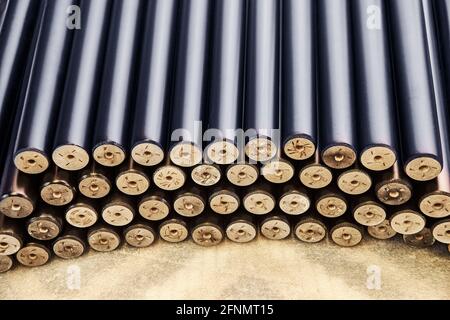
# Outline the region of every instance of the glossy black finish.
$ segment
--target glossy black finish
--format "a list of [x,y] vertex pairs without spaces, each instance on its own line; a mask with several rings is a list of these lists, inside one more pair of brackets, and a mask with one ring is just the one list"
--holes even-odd
[[353,21],[355,80],[356,101],[357,105],[358,143],[360,151],[373,146],[383,146],[390,147],[394,152],[398,152],[398,141],[397,114],[395,102],[388,31],[387,24],[388,11],[383,0],[359,0],[351,2]]
[[80,4],[81,12],[81,30],[74,31],[74,37],[62,104],[55,139],[54,148],[67,144],[73,144],[90,151],[92,140],[93,127],[94,125],[101,79],[101,74],[103,69],[106,40],[108,34],[109,20],[112,2],[109,0],[82,0]]
[[61,215],[61,213],[57,208],[46,205],[41,203],[35,212],[26,220],[26,224],[27,228],[30,223],[37,219],[45,219],[47,218],[56,222],[60,225],[60,229],[62,229],[65,222],[65,221]]
[[51,165],[49,169],[43,174],[41,185],[45,185],[51,183],[56,183],[54,184],[60,183],[65,184],[69,186],[72,186],[72,188],[75,192],[74,184],[75,186],[74,180],[75,182],[75,176],[69,171],[64,170],[55,165]]
[[0,188],[0,197],[7,197],[13,195],[19,195],[24,196],[28,198],[35,204],[38,199],[37,187],[35,187],[39,185],[39,179],[35,176],[26,174],[20,171],[15,167],[11,151],[11,147],[8,155],[5,160],[5,163],[3,167]]
[[[33,49],[33,38],[39,17],[43,15],[44,6],[39,1],[29,0],[15,0],[9,2],[8,8],[0,35],[0,133],[2,137],[2,150],[5,151],[4,145],[7,149],[8,142],[10,138],[10,132],[17,105],[19,100],[22,84],[26,82],[24,78],[28,59],[32,57]],[[6,9],[7,2],[3,1],[0,7]],[[2,159],[6,156],[3,154]]]
[[160,235],[154,231],[157,230],[158,225],[157,221],[152,221],[145,219],[140,215],[136,215],[136,216],[131,223],[124,228],[123,233],[124,238],[126,234],[126,233],[132,230],[133,229],[142,227],[147,229],[152,232],[155,237],[155,241],[159,236]]
[[192,223],[192,219],[185,217],[175,213],[176,212],[172,212],[162,221],[158,221],[158,232],[161,237],[161,232],[162,226],[163,228],[165,224],[170,223],[179,224],[183,226],[188,230],[190,230],[190,227]]
[[201,199],[206,208],[208,205],[206,200],[207,198],[207,189],[199,187],[199,186],[190,181],[187,183],[181,188],[174,193],[172,199],[174,203],[178,198],[183,197],[189,195],[193,195]]
[[7,234],[12,235],[18,239],[23,240],[25,236],[24,231],[24,226],[21,220],[13,219],[7,217],[3,215],[0,215],[0,234]]
[[450,55],[448,54],[450,51],[450,1],[446,0],[434,0],[433,2],[436,20],[438,26],[439,42],[442,57],[445,69],[444,70],[446,81],[447,87],[450,83]]
[[8,9],[9,0],[0,0],[0,34],[2,29],[3,24],[6,14],[6,13]]
[[210,36],[210,21],[211,6],[212,2],[208,0],[185,0],[180,2],[181,6],[178,45],[176,64],[176,75],[174,97],[171,120],[171,132],[177,129],[182,129],[186,131],[181,140],[187,142],[193,142],[201,146],[201,131],[194,136],[195,126],[195,122],[205,120],[206,112],[205,108],[208,86],[208,63]]
[[302,185],[299,185],[296,183],[289,182],[282,185],[274,191],[277,198],[280,200],[280,198],[292,193],[297,192],[308,198],[311,198],[312,196],[310,192],[307,188]]
[[[229,216],[229,218],[227,222],[229,227],[230,224],[241,222],[244,222],[253,225],[257,230],[257,216],[254,215],[247,212],[243,210],[239,210],[239,211]],[[226,218],[228,217],[227,215]]]
[[237,188],[238,192],[240,192],[240,196],[242,200],[242,203],[245,202],[245,198],[251,193],[255,193],[256,192],[261,193],[265,192],[266,193],[272,197],[274,201],[276,201],[275,196],[275,187],[273,184],[266,182],[261,176],[254,184],[248,187],[242,188]]
[[[104,198],[101,203],[101,209],[99,212],[100,215],[102,215],[104,211],[108,208],[112,206],[118,206],[125,207],[131,211],[133,216],[133,220],[138,213],[136,209],[136,198],[124,195],[118,191],[113,191],[112,193],[107,196],[109,197]],[[102,220],[108,224],[110,223],[104,219]],[[122,227],[120,226],[114,226],[117,227]],[[111,226],[113,226],[112,223]]]
[[284,144],[290,139],[297,137],[303,137],[317,144],[317,128],[316,57],[317,51],[316,44],[317,30],[316,26],[317,10],[317,0],[286,0],[283,2],[282,57],[282,141]]
[[[14,163],[14,152],[16,148],[20,123],[23,116],[24,106],[25,106],[24,101],[26,99],[27,89],[27,82],[23,81],[21,85],[15,89],[19,91],[18,103],[16,105],[15,115],[9,120],[11,123],[11,133],[9,140],[5,140],[6,144],[3,148],[4,157],[4,162],[1,163],[2,166],[1,171],[0,194],[1,197],[7,197],[13,194],[17,194],[28,197],[35,205],[38,197],[36,185],[38,187],[40,178],[23,173],[17,169]],[[34,50],[31,50],[31,52],[26,59],[28,60],[21,62],[25,64],[24,78],[28,78],[31,73],[33,64]],[[32,47],[36,46],[40,29],[37,27],[33,35],[29,41],[31,42],[30,46]],[[41,15],[37,24],[41,23],[43,19],[44,5],[39,12]]]
[[354,85],[352,59],[351,29],[350,0],[318,0],[318,36],[319,58],[318,62],[319,78],[319,88],[318,92],[319,100],[319,118],[320,150],[322,151],[332,146],[339,145],[344,145],[355,148],[356,144],[353,89]]
[[128,0],[124,1],[114,1],[111,17],[111,24],[108,38],[105,61],[105,67],[102,80],[102,84],[97,114],[94,137],[94,148],[101,144],[108,143],[116,144],[124,149],[127,149],[131,134],[130,125],[132,117],[132,107],[136,93],[137,72],[139,64],[139,50],[141,41],[142,13],[144,10],[144,2],[137,0]]
[[246,60],[246,86],[244,116],[244,127],[246,130],[251,129],[255,130],[256,135],[269,136],[271,133],[266,131],[279,128],[279,76],[280,23],[280,0],[249,0],[248,11],[247,47]]
[[213,44],[211,70],[209,108],[209,128],[220,130],[221,136],[215,138],[219,139],[222,138],[233,142],[235,138],[234,130],[242,128],[243,114],[244,65],[245,51],[246,12],[247,4],[247,0],[216,0],[213,16]]
[[74,32],[65,27],[67,16],[66,11],[69,6],[79,4],[73,0],[48,0],[43,20],[32,68],[25,100],[23,113],[18,134],[18,139],[15,153],[25,150],[33,149],[43,152],[48,156],[53,145],[54,134],[58,116],[71,46]]
[[116,238],[120,241],[118,247],[119,249],[123,242],[121,237],[122,231],[123,228],[115,226],[110,225],[103,221],[98,221],[95,225],[88,228],[87,231],[87,235],[88,243],[89,245],[89,238],[94,234],[101,231],[102,232],[106,232],[114,234],[114,238]]
[[61,238],[74,238],[84,245],[84,249],[86,250],[89,246],[86,240],[87,233],[86,229],[77,228],[67,225],[66,224],[63,234],[56,240],[61,240]]
[[146,23],[143,31],[144,37],[141,62],[140,68],[139,83],[133,128],[132,146],[144,142],[149,142],[154,143],[164,149],[166,145],[168,132],[171,94],[173,89],[173,77],[174,67],[176,24],[180,0],[154,0],[149,2],[145,19]]
[[213,211],[207,209],[206,212],[202,213],[201,215],[194,218],[190,227],[191,231],[191,232],[201,225],[212,225],[218,227],[221,231],[225,237],[225,233],[224,229],[226,226],[223,217],[218,214],[213,212]]
[[[441,1],[431,0],[423,0],[424,15],[428,41],[428,50],[430,59],[431,73],[433,81],[434,96],[436,105],[436,110],[439,127],[439,133],[443,167],[441,172],[434,182],[437,190],[441,191],[450,192],[450,159],[449,116],[448,105],[449,99],[448,86],[445,86],[445,76],[443,72],[445,59],[450,59],[439,52],[439,46],[437,30],[435,22],[438,17],[434,14],[433,7],[433,3],[438,3]],[[448,8],[442,8],[443,12],[447,11],[450,14],[450,2],[447,0]]]
[[[87,231],[86,229],[76,228],[69,225],[65,225],[63,233],[57,238],[53,241],[53,245],[54,244],[59,241],[63,241],[66,239],[73,239],[77,241],[82,244],[83,244],[84,249],[83,253],[84,253],[88,250],[89,246],[88,242],[87,241]],[[95,1],[97,0],[92,0]]]
[[405,164],[416,157],[427,156],[442,162],[438,124],[433,91],[433,82],[429,60],[427,42],[427,37],[422,4],[421,0],[396,0],[387,2],[390,16],[390,31],[393,55],[398,112],[401,131],[402,157]]

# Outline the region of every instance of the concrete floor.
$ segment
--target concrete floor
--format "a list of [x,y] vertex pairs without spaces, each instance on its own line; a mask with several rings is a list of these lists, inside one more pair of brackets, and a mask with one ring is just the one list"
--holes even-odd
[[[295,240],[273,241],[261,239],[244,245],[227,242],[213,248],[202,248],[191,242],[179,244],[168,244],[161,241],[150,248],[142,249],[123,248],[112,253],[90,253],[75,261],[53,260],[51,264],[35,269],[17,268],[10,272],[0,275],[0,299],[450,299],[450,254],[442,247],[427,249],[417,249],[406,246],[399,239],[386,242],[367,239],[357,247],[348,249],[335,246],[327,241],[312,246]],[[370,281],[372,290],[367,286],[368,278],[376,281]]]

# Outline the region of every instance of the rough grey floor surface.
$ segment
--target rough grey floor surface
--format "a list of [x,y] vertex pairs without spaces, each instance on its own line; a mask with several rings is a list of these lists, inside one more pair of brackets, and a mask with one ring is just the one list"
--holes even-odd
[[160,241],[150,248],[142,249],[123,248],[112,253],[90,253],[77,260],[71,261],[54,260],[49,264],[40,268],[32,269],[21,267],[0,276],[0,299],[420,299],[450,299],[450,256],[444,247],[429,249],[416,249],[408,247],[398,240],[386,242],[367,239],[358,247],[349,249],[338,247],[326,241],[312,246],[293,240],[273,241],[261,239],[245,245],[226,242],[215,248],[202,248],[191,242],[173,245]]

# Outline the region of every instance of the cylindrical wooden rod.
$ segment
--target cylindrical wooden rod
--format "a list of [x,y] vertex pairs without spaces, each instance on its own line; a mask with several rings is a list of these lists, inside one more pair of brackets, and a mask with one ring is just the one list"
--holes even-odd
[[356,150],[354,93],[351,23],[349,0],[319,0],[318,5],[318,36],[319,58],[318,62],[319,78],[319,120],[320,150],[322,158],[325,164],[332,168],[341,169],[350,167],[356,160]]
[[[30,40],[39,32],[35,32],[44,12],[44,4],[38,1],[28,0],[18,0],[16,1],[3,2],[4,6],[3,17],[0,30],[1,34],[0,41],[0,129],[3,141],[9,141],[11,138],[12,120],[16,113],[16,107],[19,101],[22,84],[27,83],[26,69],[28,60],[32,58],[32,54],[34,51],[34,42]],[[6,157],[6,152],[3,147],[0,153],[0,164],[2,164]]]
[[133,124],[132,147],[131,155],[136,162],[144,166],[155,166],[163,161],[169,133],[170,103],[172,99],[173,81],[175,68],[173,61],[175,54],[175,40],[178,12],[180,2],[175,0],[156,0],[148,3],[143,33],[145,35],[143,44],[141,62],[139,73],[139,80],[134,120]]
[[213,44],[211,68],[211,86],[209,98],[209,119],[208,128],[218,130],[211,133],[214,137],[204,137],[212,140],[207,146],[206,151],[209,159],[218,164],[229,164],[235,162],[241,151],[235,146],[236,140],[235,130],[242,128],[243,113],[242,115],[244,84],[244,72],[246,12],[246,1],[238,0],[216,0],[213,16]]
[[184,167],[191,167],[199,163],[202,159],[202,133],[198,125],[206,118],[206,107],[208,70],[209,66],[208,62],[210,37],[209,30],[212,2],[205,0],[186,0],[181,2],[181,11],[177,54],[176,61],[176,72],[174,98],[172,107],[171,126],[171,138],[170,159],[177,165]]
[[72,41],[73,32],[66,27],[67,16],[66,11],[71,6],[79,2],[71,0],[48,0],[43,18],[35,53],[27,86],[26,96],[23,102],[23,113],[20,123],[17,140],[17,144],[14,153],[14,161],[17,168],[22,171],[29,174],[38,174],[43,172],[50,166],[50,157],[63,90]]
[[245,149],[246,155],[253,161],[266,161],[272,159],[277,153],[278,147],[274,130],[279,129],[279,71],[280,25],[280,0],[249,0],[248,11],[247,36],[246,69],[244,121],[244,128],[249,139]]
[[96,114],[105,54],[106,44],[112,4],[111,0],[81,0],[81,29],[75,32],[63,98],[57,124],[52,158],[56,165],[65,170],[75,171],[80,170],[88,165],[92,146],[92,137]]
[[317,0],[288,0],[283,2],[282,57],[282,106],[281,110],[282,118],[282,142],[284,146],[284,151],[287,156],[295,160],[304,160],[314,156],[317,140],[316,58],[316,19],[317,15],[316,8]]
[[111,24],[109,31],[100,98],[98,105],[93,143],[94,144],[93,155],[94,160],[104,166],[113,167],[120,165],[125,159],[130,138],[129,124],[133,113],[132,101],[136,93],[137,70],[139,61],[140,31],[143,7],[143,2],[139,0],[130,0],[126,1],[115,1],[112,9]]
[[387,9],[383,0],[361,0],[351,2],[353,23],[354,45],[355,79],[355,93],[356,91],[358,142],[361,162],[368,170],[381,171],[390,168],[396,162],[398,146],[396,104],[394,95],[393,76],[391,69],[391,61],[387,20]]
[[418,0],[398,0],[387,2],[390,15],[390,31],[392,47],[398,112],[401,136],[402,154],[404,169],[407,175],[414,180],[425,181],[431,180],[438,176],[442,169],[442,158],[439,134],[439,124],[437,118],[433,88],[433,81],[428,53],[427,37],[422,2]]
[[439,128],[440,145],[442,152],[442,172],[433,180],[425,185],[425,193],[419,201],[419,207],[422,212],[428,216],[436,218],[442,218],[450,215],[450,152],[449,125],[448,120],[449,114],[447,104],[449,101],[444,79],[441,72],[443,69],[437,36],[437,31],[435,25],[435,18],[433,10],[432,1],[424,0],[423,3],[425,22],[427,32],[428,44],[428,48],[432,75],[437,117]]

